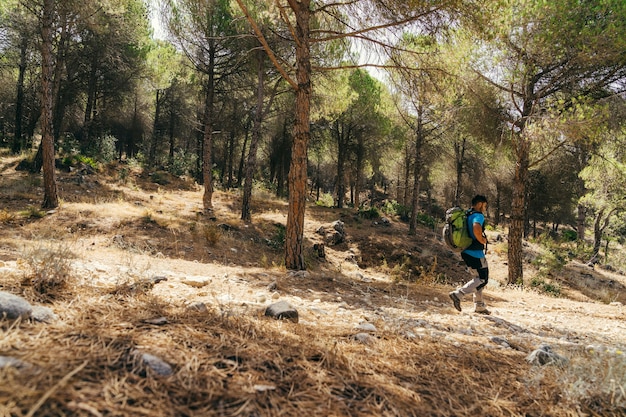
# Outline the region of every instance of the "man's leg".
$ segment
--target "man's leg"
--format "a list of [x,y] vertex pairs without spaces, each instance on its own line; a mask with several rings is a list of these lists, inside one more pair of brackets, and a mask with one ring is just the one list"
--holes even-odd
[[488,265],[486,258],[475,258],[463,253],[461,255],[467,266],[477,271],[478,276],[474,278],[458,289],[449,293],[449,295],[455,307],[458,311],[461,311],[461,299],[466,295],[473,294],[475,308],[475,312],[486,314],[490,313],[486,308],[482,296],[482,290],[487,285],[489,276]]

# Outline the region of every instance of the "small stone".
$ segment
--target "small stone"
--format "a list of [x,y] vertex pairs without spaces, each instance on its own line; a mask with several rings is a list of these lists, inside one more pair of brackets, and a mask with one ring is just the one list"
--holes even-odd
[[40,322],[49,323],[56,321],[59,319],[57,315],[50,308],[42,306],[32,306],[31,318],[36,321]]
[[356,329],[365,332],[376,332],[377,330],[377,328],[372,324],[367,322],[363,322],[356,326]]
[[167,363],[158,357],[154,355],[146,353],[136,352],[140,357],[142,364],[146,366],[160,376],[169,376],[173,374],[173,370],[171,366]]

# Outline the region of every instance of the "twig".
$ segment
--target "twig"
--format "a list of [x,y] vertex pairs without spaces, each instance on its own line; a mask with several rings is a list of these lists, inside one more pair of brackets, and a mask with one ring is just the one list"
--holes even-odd
[[56,390],[66,383],[73,376],[84,368],[88,363],[88,361],[84,361],[83,363],[66,375],[60,380],[42,396],[36,404],[31,408],[26,417],[33,417],[35,413],[46,401]]

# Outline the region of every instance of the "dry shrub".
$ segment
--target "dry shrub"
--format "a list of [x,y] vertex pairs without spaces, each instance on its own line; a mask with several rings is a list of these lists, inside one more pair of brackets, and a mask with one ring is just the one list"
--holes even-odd
[[1,210],[0,211],[0,224],[6,224],[11,223],[16,219],[16,215],[13,213],[5,209]]
[[222,236],[221,230],[215,225],[204,225],[201,230],[200,234],[202,238],[206,241],[208,245],[212,247],[215,246]]
[[48,301],[59,297],[67,287],[68,282],[71,276],[71,260],[76,256],[66,247],[38,246],[26,254],[24,258],[28,267],[28,271],[23,282],[24,284],[31,285],[34,291],[44,300]]
[[564,388],[566,396],[573,404],[586,403],[591,409],[594,402],[607,403],[616,408],[620,408],[626,411],[626,355],[624,351],[614,349],[601,351],[595,351],[590,349],[579,354],[576,359],[566,367],[562,371],[557,377]]

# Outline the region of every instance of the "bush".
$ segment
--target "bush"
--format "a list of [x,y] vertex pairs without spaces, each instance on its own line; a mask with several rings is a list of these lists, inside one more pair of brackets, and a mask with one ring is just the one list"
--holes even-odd
[[25,258],[30,270],[24,280],[24,284],[30,284],[35,291],[46,301],[54,299],[63,294],[67,286],[71,271],[71,259],[75,257],[69,249],[61,247],[57,248],[47,247],[39,247],[26,254]]
[[578,236],[577,232],[575,230],[567,229],[562,232],[561,236],[564,242],[573,242],[577,240]]
[[382,205],[381,211],[388,215],[395,215],[399,216],[402,220],[406,221],[409,219],[410,213],[409,208],[396,202],[395,200],[387,200],[383,206]]
[[358,211],[358,215],[363,218],[368,219],[375,219],[380,217],[380,214],[377,208],[373,207],[368,208],[360,207]]
[[315,204],[319,206],[326,207],[333,207],[334,205],[334,200],[332,195],[328,193],[325,193],[321,194],[319,199],[317,200]]

